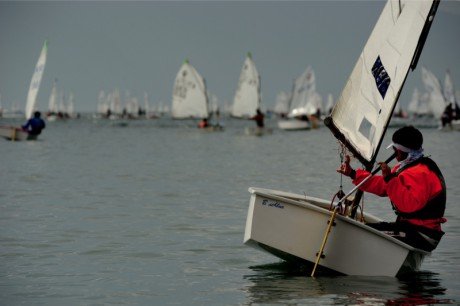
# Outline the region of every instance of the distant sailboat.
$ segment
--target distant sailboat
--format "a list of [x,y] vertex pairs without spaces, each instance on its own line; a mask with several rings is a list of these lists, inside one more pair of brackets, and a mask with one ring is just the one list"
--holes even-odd
[[47,41],[45,41],[40,55],[33,74],[28,93],[25,111],[26,119],[30,119],[31,118],[36,107],[36,101],[41,82],[45,67],[47,58]]
[[418,88],[414,88],[411,98],[411,99],[409,102],[407,109],[409,113],[410,114],[415,117],[419,115],[420,96],[420,92],[419,92]]
[[97,113],[93,114],[93,119],[98,119],[106,117],[109,109],[109,105],[106,94],[104,90],[100,90],[98,96],[97,104],[96,108],[96,112]]
[[[46,63],[47,57],[48,42],[46,40],[43,46],[33,74],[29,88],[25,110],[25,115],[26,119],[31,119],[36,108],[36,102],[37,96],[40,86]],[[37,135],[32,135],[18,127],[4,126],[0,126],[0,136],[10,140],[35,140],[37,137]]]
[[261,101],[260,84],[260,76],[253,61],[251,53],[248,53],[241,70],[237,88],[234,98],[231,114],[233,117],[246,119],[251,118],[256,115],[256,110],[260,108]]
[[320,99],[316,91],[316,80],[314,72],[311,66],[308,66],[304,72],[300,76],[295,79],[293,89],[291,94],[290,107],[288,115],[289,120],[282,120],[278,121],[278,128],[286,130],[293,130],[308,129],[312,126],[311,121],[318,118],[313,118],[313,116],[317,115],[319,109]]
[[438,120],[440,120],[443,113],[447,105],[443,95],[443,91],[440,82],[434,74],[425,67],[422,67],[421,73],[422,75],[422,81],[428,94],[428,104],[434,117]]
[[291,99],[291,95],[284,91],[280,91],[277,96],[276,99],[274,110],[275,114],[282,117],[288,116],[287,115],[289,111],[289,103]]
[[66,113],[68,117],[74,119],[78,117],[78,115],[75,111],[75,96],[73,92],[71,91],[69,95],[69,96],[66,107]]
[[47,120],[50,121],[54,121],[57,119],[58,109],[58,105],[57,100],[58,96],[57,85],[57,79],[55,79],[53,83],[53,85],[49,99],[48,107]]
[[444,91],[444,95],[448,103],[456,103],[455,91],[453,81],[449,70],[447,70],[445,75],[443,93]]
[[327,116],[328,114],[329,116],[332,111],[334,105],[334,101],[333,96],[330,92],[327,97],[326,112]]
[[456,130],[460,130],[460,108],[457,101],[455,94],[455,90],[453,81],[449,70],[447,70],[445,75],[444,86],[444,91],[443,91],[446,102],[448,106],[443,113],[443,120],[447,121],[452,129]]
[[173,89],[171,115],[175,119],[184,119],[193,118],[195,119],[208,118],[209,114],[208,105],[208,100],[205,81],[204,79],[189,62],[188,60],[185,60],[176,76]]
[[110,105],[108,113],[108,118],[111,120],[118,120],[122,118],[122,108],[121,103],[120,92],[118,88],[115,88],[109,95],[109,97],[108,97]]
[[155,108],[150,107],[149,96],[147,92],[144,92],[144,106],[145,118],[148,119],[153,119],[158,118],[158,115]]

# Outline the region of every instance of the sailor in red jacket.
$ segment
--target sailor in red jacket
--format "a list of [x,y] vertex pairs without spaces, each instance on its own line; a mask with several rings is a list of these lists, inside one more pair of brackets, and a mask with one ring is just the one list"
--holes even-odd
[[[435,249],[444,233],[441,228],[441,224],[445,222],[444,214],[446,202],[446,188],[444,179],[441,172],[435,162],[423,155],[423,137],[420,131],[412,126],[407,126],[397,130],[392,137],[392,143],[388,148],[392,147],[396,153],[397,164],[391,170],[386,163],[380,163],[382,175],[372,177],[359,188],[363,191],[368,192],[381,196],[388,196],[397,216],[396,222],[390,223],[383,222],[369,225],[379,230],[391,232],[395,237],[412,246],[428,251]],[[350,157],[346,155],[346,160],[337,171],[353,179],[353,184],[357,185],[368,176],[370,172],[360,169],[354,170],[350,165]]]

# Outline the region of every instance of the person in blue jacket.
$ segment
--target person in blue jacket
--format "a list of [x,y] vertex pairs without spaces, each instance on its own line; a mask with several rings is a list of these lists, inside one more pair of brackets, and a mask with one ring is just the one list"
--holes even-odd
[[42,129],[46,128],[45,127],[45,122],[41,117],[41,113],[37,110],[34,114],[33,118],[30,118],[22,128],[32,135],[37,135],[41,134]]

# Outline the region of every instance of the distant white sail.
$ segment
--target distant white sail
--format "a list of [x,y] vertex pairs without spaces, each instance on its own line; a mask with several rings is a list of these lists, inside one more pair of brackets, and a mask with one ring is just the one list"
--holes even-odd
[[108,96],[107,98],[104,90],[100,90],[98,97],[97,112],[100,114],[106,114],[109,108],[109,104],[108,100],[109,98]]
[[36,100],[38,92],[44,71],[46,63],[47,55],[47,41],[45,41],[43,46],[33,74],[28,93],[26,105],[25,109],[25,113],[26,119],[31,118],[36,106]]
[[203,78],[190,63],[186,60],[180,69],[176,76],[173,90],[171,116],[176,119],[195,118],[205,118],[209,117],[207,92],[205,82]]
[[214,94],[208,91],[207,95],[209,100],[209,108],[212,113],[216,113],[219,112],[219,101],[218,97]]
[[415,87],[410,101],[407,109],[409,113],[416,114],[416,115],[419,114],[419,110],[420,100],[421,99],[419,90],[416,88]]
[[308,66],[305,70],[299,77],[295,79],[294,86],[291,96],[291,103],[289,113],[289,117],[292,117],[304,115],[310,115],[316,113],[316,107],[311,103],[311,99],[314,94],[316,89],[316,85],[315,74],[311,66]]
[[61,112],[59,113],[65,114],[67,110],[66,107],[66,101],[65,92],[63,91],[61,91],[61,97],[58,107],[58,112]]
[[256,114],[256,110],[260,107],[261,100],[260,89],[260,77],[254,62],[250,53],[248,53],[243,65],[240,75],[237,89],[233,101],[232,116],[240,118],[248,118],[252,117]]
[[118,88],[115,88],[110,95],[109,99],[110,103],[110,111],[114,114],[120,115],[122,112],[122,107],[121,102],[120,93]]
[[426,90],[428,94],[428,104],[434,117],[440,119],[446,107],[446,103],[443,96],[441,84],[434,74],[426,68],[422,66],[422,80]]
[[447,69],[444,82],[444,96],[447,102],[450,103],[455,104],[456,102],[455,92],[454,85],[449,69],[448,71]]
[[67,114],[71,117],[73,117],[75,112],[75,97],[73,93],[74,92],[70,92],[67,104]]
[[280,91],[277,96],[276,99],[274,110],[275,113],[278,114],[287,114],[289,111],[290,94],[289,94],[284,91]]
[[48,107],[48,111],[51,113],[57,113],[58,111],[58,105],[57,101],[58,97],[57,84],[57,79],[55,79],[53,83],[53,85],[49,99]]
[[374,163],[386,129],[410,68],[414,69],[422,49],[439,2],[435,1],[400,1],[390,0],[386,4],[334,108],[331,116],[325,122],[337,138],[344,142],[359,160],[368,167]]
[[430,105],[429,107],[430,94],[425,92],[424,94],[420,95],[420,97],[418,109],[418,115],[425,116],[433,116],[433,114]]
[[316,91],[316,80],[314,72],[311,66],[308,66],[304,72],[297,78],[295,80],[292,95],[290,107],[289,117],[295,117],[305,115],[311,115],[316,114],[319,108],[321,108],[322,100],[318,93]]
[[334,106],[334,101],[333,96],[330,92],[327,97],[327,100],[326,109],[325,109],[328,115],[331,112]]
[[150,111],[150,106],[148,94],[147,92],[144,92],[144,110],[146,114],[147,115]]

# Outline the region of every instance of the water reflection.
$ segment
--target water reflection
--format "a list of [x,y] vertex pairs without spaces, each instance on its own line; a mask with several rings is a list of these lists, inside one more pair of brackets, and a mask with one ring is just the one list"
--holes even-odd
[[399,277],[399,293],[402,297],[392,300],[387,301],[386,305],[422,305],[449,304],[453,304],[455,301],[443,298],[446,292],[446,288],[441,285],[441,281],[438,274],[427,271],[419,271],[421,272],[416,272]]
[[384,277],[338,276],[319,276],[315,278],[309,277],[310,272],[305,268],[284,262],[272,264],[249,267],[254,273],[243,277],[252,285],[247,288],[248,298],[248,304],[271,304],[275,303],[288,304],[319,305],[425,305],[454,304],[455,302],[446,298],[445,293],[446,289],[443,287],[437,274],[429,272],[419,272],[405,275],[398,278]]

